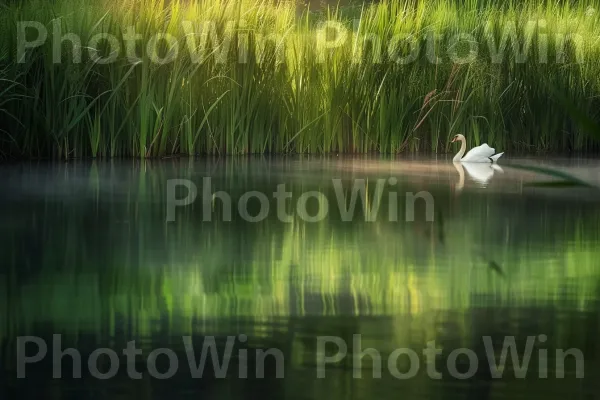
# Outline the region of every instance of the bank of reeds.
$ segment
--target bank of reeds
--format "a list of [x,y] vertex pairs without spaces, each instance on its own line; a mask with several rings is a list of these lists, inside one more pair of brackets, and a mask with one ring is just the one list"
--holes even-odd
[[[357,152],[449,151],[448,139],[458,132],[465,134],[473,146],[486,141],[501,151],[592,151],[600,147],[582,128],[563,103],[554,100],[553,93],[561,93],[581,112],[596,120],[600,119],[600,5],[595,2],[503,2],[486,0],[448,1],[385,0],[358,8],[306,11],[295,3],[258,0],[138,0],[134,1],[31,0],[0,5],[0,157],[153,157],[174,154],[209,154]],[[47,37],[40,46],[23,45],[34,41],[45,29]],[[24,29],[23,20],[41,24]],[[136,34],[136,41],[128,41],[127,36]]]

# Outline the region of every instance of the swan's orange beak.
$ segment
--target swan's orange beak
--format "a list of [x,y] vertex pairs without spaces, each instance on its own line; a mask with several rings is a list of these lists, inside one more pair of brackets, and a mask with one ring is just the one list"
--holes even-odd
[[454,137],[451,142],[452,143],[454,143],[456,141],[456,137]]

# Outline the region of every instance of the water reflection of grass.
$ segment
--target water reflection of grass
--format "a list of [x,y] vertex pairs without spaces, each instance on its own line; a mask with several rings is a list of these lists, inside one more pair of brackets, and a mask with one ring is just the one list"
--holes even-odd
[[[2,214],[19,222],[9,230],[3,230],[1,248],[5,264],[0,284],[0,310],[3,338],[49,326],[60,332],[90,333],[109,338],[122,331],[144,338],[158,332],[185,334],[236,328],[224,321],[246,320],[243,330],[261,337],[285,330],[294,316],[311,316],[320,321],[336,321],[345,316],[358,317],[356,331],[382,329],[400,342],[436,337],[449,330],[466,340],[470,331],[468,312],[487,307],[509,310],[512,319],[529,306],[582,315],[596,310],[600,272],[596,258],[600,217],[596,208],[533,198],[464,192],[458,203],[445,186],[435,189],[436,209],[444,212],[445,241],[441,244],[435,232],[436,223],[393,224],[381,219],[370,224],[359,220],[349,224],[331,218],[314,225],[297,220],[287,225],[272,219],[260,224],[248,224],[241,221],[202,223],[199,207],[185,208],[175,224],[164,224],[164,184],[169,177],[196,177],[207,172],[191,162],[189,170],[178,164],[144,165],[122,169],[99,163],[76,170],[61,165],[55,170],[44,170],[38,186],[34,178],[26,180],[41,196],[36,200],[14,203]],[[215,175],[215,190],[227,188],[235,194],[249,187],[270,192],[261,164],[228,162]],[[328,177],[288,180],[292,191],[315,189],[331,194]],[[500,277],[486,265],[482,252],[501,264],[506,276]],[[314,327],[316,333],[337,334],[334,322]],[[558,322],[555,327],[564,338],[571,334],[569,328]],[[399,179],[399,191],[415,187]],[[386,322],[373,322],[368,318],[384,316]],[[439,328],[449,320],[452,328]]]
[[[515,308],[542,303],[558,309],[586,311],[597,294],[598,265],[594,261],[596,251],[593,244],[576,237],[567,245],[564,254],[542,255],[535,250],[517,249],[506,258],[507,279],[499,279],[475,256],[458,252],[443,256],[432,251],[421,261],[398,241],[389,241],[376,247],[376,251],[363,251],[360,238],[346,238],[324,231],[308,240],[297,227],[283,234],[283,243],[261,241],[253,258],[237,261],[223,273],[218,268],[225,268],[229,260],[216,267],[216,256],[205,258],[201,254],[211,254],[215,248],[197,248],[197,256],[185,263],[155,264],[148,257],[139,265],[127,265],[132,260],[123,253],[116,254],[111,265],[98,265],[94,259],[83,259],[59,269],[47,267],[21,284],[3,300],[7,320],[4,329],[26,330],[40,323],[50,323],[68,331],[101,331],[108,326],[115,330],[120,315],[132,320],[134,332],[145,336],[157,329],[157,321],[167,317],[171,331],[184,333],[201,329],[196,322],[204,319],[245,317],[260,321],[295,315],[427,315],[439,311],[465,312],[471,308],[481,306],[476,299],[478,295],[494,295],[494,306]],[[8,279],[4,274],[3,288]]]

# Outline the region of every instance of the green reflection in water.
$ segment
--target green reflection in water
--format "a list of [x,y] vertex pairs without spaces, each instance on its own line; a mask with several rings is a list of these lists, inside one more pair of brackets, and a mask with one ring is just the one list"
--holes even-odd
[[[5,170],[6,193],[1,213],[5,224],[0,234],[4,266],[0,281],[2,323],[2,341],[46,329],[73,335],[94,333],[101,341],[122,332],[137,337],[150,337],[157,332],[174,335],[243,332],[255,338],[292,334],[291,351],[296,364],[315,351],[302,336],[363,334],[363,345],[390,352],[400,344],[424,347],[428,340],[451,340],[454,346],[469,346],[479,332],[503,330],[509,334],[548,334],[554,347],[583,345],[596,333],[600,274],[598,258],[600,207],[583,196],[562,198],[523,191],[531,177],[517,172],[505,172],[500,183],[483,188],[468,182],[461,192],[454,189],[457,175],[451,164],[403,162],[404,170],[385,163],[387,170],[370,171],[362,163],[315,161],[264,161],[247,159],[221,162],[191,160],[141,164],[103,163],[11,168]],[[234,210],[231,222],[222,221],[223,208],[217,200],[213,204],[213,222],[202,222],[202,199],[178,211],[176,222],[165,222],[167,179],[191,179],[202,194],[202,177],[211,176],[212,191],[228,191],[235,203],[246,190],[262,190],[272,201],[270,214],[262,223],[245,223]],[[379,207],[388,211],[390,190],[399,193],[399,222],[390,222],[384,212],[373,222],[366,222],[360,211],[352,222],[341,221],[331,178],[340,178],[348,189],[356,179],[367,178],[367,204],[374,201],[377,180],[394,176],[399,183],[386,187]],[[293,194],[293,205],[301,193],[317,189],[329,199],[330,213],[322,222],[308,223],[295,215],[289,224],[278,221],[272,194],[282,182]],[[424,207],[417,206],[415,222],[402,221],[405,192],[429,191],[434,198],[437,221],[425,221]],[[500,317],[488,319],[479,310],[495,310]],[[489,267],[490,262],[502,267],[503,276]]]

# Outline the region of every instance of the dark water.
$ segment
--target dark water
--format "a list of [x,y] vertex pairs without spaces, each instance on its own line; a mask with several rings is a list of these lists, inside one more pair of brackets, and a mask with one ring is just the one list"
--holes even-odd
[[[5,398],[98,399],[278,398],[309,399],[432,398],[436,399],[597,398],[600,350],[596,340],[600,331],[600,206],[596,189],[530,186],[549,178],[503,166],[500,172],[486,166],[458,168],[447,160],[358,160],[306,158],[280,159],[242,158],[223,160],[179,160],[22,165],[1,167],[0,221],[0,344],[0,381]],[[167,221],[170,179],[187,179],[198,189],[194,203],[175,208],[174,221]],[[598,178],[598,164],[579,160],[530,160],[530,164],[570,168],[585,179]],[[270,210],[261,215],[257,198],[250,199],[246,208],[251,216],[265,216],[261,222],[250,222],[238,208],[239,201],[249,190],[266,194]],[[520,362],[529,354],[530,360],[520,371],[509,356],[496,377],[488,362],[499,362],[503,347],[513,342]],[[353,218],[342,215],[354,187],[364,179],[366,200],[358,199]],[[229,365],[220,370],[209,355],[202,373],[189,366],[212,350]],[[299,211],[296,207],[303,193],[318,191],[329,203],[326,214],[313,197]],[[211,178],[209,192],[225,191],[232,200],[231,219],[222,200],[203,193],[207,177]],[[273,194],[282,183],[292,196],[279,211],[290,219],[281,219]],[[430,341],[439,354],[423,354]],[[140,354],[127,357],[128,341]],[[406,193],[423,195],[411,205]],[[175,198],[186,197],[186,190],[178,186]],[[40,344],[48,349],[34,361]],[[321,216],[320,221],[308,221],[306,216]],[[379,212],[365,210],[379,204]],[[66,347],[74,350],[59,358]]]

